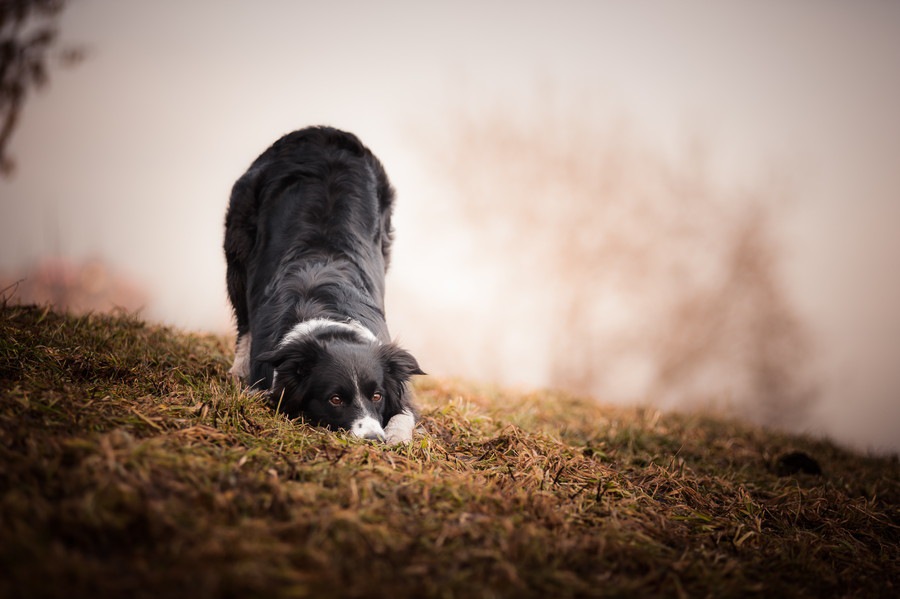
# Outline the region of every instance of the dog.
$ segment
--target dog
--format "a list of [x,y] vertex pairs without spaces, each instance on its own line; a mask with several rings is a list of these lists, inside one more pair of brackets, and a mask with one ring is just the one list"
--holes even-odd
[[225,220],[224,250],[227,264],[226,283],[237,326],[236,352],[231,374],[254,389],[265,390],[275,410],[329,429],[344,429],[358,437],[392,443],[410,442],[417,417],[409,384],[412,376],[425,374],[411,354],[391,341],[385,317],[384,302],[385,274],[390,261],[394,191],[380,162],[355,135],[329,127],[308,127],[283,136],[257,158],[233,186]]

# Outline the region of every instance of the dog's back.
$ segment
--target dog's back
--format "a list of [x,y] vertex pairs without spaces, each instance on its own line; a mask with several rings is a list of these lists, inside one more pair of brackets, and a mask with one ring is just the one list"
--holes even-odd
[[257,267],[252,285],[265,284],[273,275],[269,270],[281,262],[285,249],[309,253],[353,255],[362,249],[380,248],[382,259],[382,275],[389,262],[392,237],[391,216],[394,194],[381,163],[354,135],[328,127],[311,127],[284,136],[257,158],[248,170],[234,185],[226,218],[225,254],[229,267],[228,280],[229,292],[237,313],[239,334],[242,328],[240,302],[247,290],[239,288],[248,266]]
[[[384,316],[384,274],[389,261],[392,237],[391,214],[394,194],[379,160],[352,134],[326,127],[312,127],[283,136],[262,154],[234,185],[226,218],[225,251],[228,269],[227,284],[236,319],[239,339],[251,329],[253,333],[252,357],[271,350],[291,324],[311,318],[358,319],[384,342],[389,341]],[[249,374],[253,382],[270,382],[271,372],[258,363]]]

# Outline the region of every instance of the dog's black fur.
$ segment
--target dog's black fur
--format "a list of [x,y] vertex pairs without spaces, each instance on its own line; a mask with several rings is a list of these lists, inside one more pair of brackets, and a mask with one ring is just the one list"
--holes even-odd
[[[237,322],[238,346],[249,340],[249,372],[238,373],[253,387],[269,390],[273,405],[291,417],[302,416],[313,423],[334,428],[350,428],[360,419],[370,415],[384,427],[397,413],[415,414],[406,382],[415,374],[424,374],[413,356],[390,341],[384,313],[384,275],[389,262],[392,238],[391,217],[394,193],[381,163],[354,135],[327,127],[311,127],[288,134],[269,147],[234,185],[226,217],[224,247],[227,264],[227,288]],[[290,333],[301,323],[317,325],[307,334]],[[370,430],[366,437],[383,436]]]

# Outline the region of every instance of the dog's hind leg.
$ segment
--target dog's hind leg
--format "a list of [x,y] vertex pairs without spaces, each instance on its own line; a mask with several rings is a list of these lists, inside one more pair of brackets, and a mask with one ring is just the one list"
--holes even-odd
[[239,381],[246,380],[250,373],[250,353],[252,338],[252,334],[248,331],[243,334],[239,334],[236,342],[235,359],[229,373],[234,378]]
[[235,358],[230,373],[237,380],[246,380],[250,373],[250,356],[251,336],[249,328],[249,315],[247,299],[247,264],[254,246],[256,233],[255,222],[255,206],[252,182],[247,174],[234,185],[226,215],[224,249],[226,261],[226,280],[228,295],[234,311],[237,331]]

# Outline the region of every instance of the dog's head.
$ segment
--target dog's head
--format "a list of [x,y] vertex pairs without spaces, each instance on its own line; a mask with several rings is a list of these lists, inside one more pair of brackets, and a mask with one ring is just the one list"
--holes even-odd
[[272,351],[259,356],[260,360],[270,363],[275,370],[270,395],[272,403],[281,411],[292,417],[302,416],[312,424],[335,429],[346,429],[356,436],[369,439],[384,439],[384,426],[389,418],[403,411],[402,393],[412,375],[423,374],[414,356],[392,343],[384,344],[360,340],[352,336],[342,337],[336,336],[326,340],[311,338],[291,340]]

